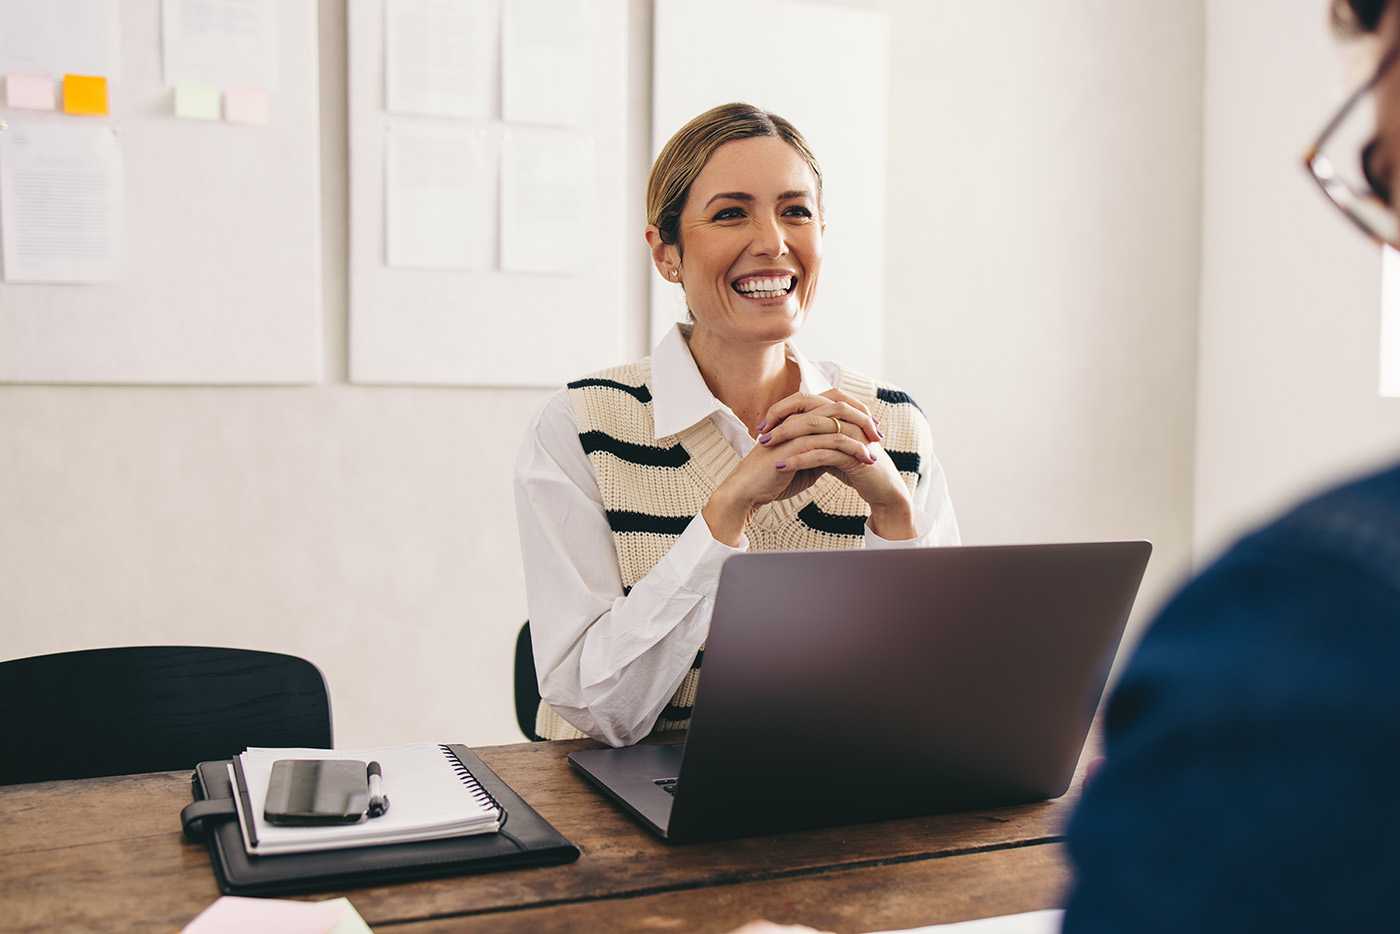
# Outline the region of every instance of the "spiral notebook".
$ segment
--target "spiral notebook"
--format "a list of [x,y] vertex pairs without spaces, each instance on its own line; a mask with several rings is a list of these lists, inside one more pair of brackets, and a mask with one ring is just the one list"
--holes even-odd
[[[191,777],[192,802],[181,812],[181,825],[188,837],[207,841],[213,873],[222,893],[241,895],[291,895],[454,875],[560,864],[577,859],[580,851],[493,771],[481,757],[464,745],[428,746],[422,760],[440,775],[443,764],[461,789],[460,773],[466,771],[500,809],[499,832],[478,832],[378,846],[356,844],[351,848],[263,856],[248,853],[239,813],[256,814],[249,795],[247,806],[234,804],[246,790],[236,788],[229,759],[200,762]],[[399,755],[406,747],[395,747],[385,750],[335,750],[334,756],[376,754],[384,768],[385,790],[391,800],[390,813],[406,802],[390,775],[389,762],[405,777],[409,774]],[[326,756],[327,750],[275,750],[275,756],[293,752]],[[467,791],[479,804],[481,795]],[[256,752],[253,759],[264,762]]]
[[[243,841],[248,855],[265,856],[416,842],[497,832],[505,819],[505,811],[449,746],[425,744],[361,749],[249,748],[228,764]],[[273,762],[282,759],[351,759],[380,762],[385,790],[391,804],[386,814],[376,818],[363,818],[357,823],[326,826],[293,826],[269,824],[263,816]]]

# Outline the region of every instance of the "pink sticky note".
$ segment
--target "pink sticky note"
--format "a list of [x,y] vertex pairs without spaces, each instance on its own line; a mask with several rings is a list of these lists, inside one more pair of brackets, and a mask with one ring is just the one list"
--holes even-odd
[[51,111],[56,109],[55,81],[47,76],[10,73],[6,77],[6,98],[8,107]]
[[347,931],[368,930],[353,907],[345,898],[316,902],[222,896],[184,928],[185,934],[243,934],[248,931],[275,931],[279,934],[329,934],[344,925]]
[[266,90],[258,88],[230,88],[224,92],[224,118],[227,122],[254,125],[267,125],[269,117],[269,97]]

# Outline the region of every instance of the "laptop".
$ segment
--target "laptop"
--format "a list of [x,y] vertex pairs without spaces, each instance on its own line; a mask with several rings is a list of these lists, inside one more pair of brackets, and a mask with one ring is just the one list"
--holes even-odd
[[1151,551],[1146,541],[1096,543],[747,554],[728,559],[721,573],[696,703],[684,742],[586,750],[570,754],[570,764],[654,832],[672,842],[717,839],[1037,801],[1062,795],[1069,786]]

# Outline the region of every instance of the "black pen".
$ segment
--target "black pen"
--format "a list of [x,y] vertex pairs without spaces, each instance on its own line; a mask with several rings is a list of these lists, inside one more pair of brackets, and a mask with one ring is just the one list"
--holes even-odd
[[389,799],[383,794],[382,781],[382,770],[380,764],[376,761],[370,761],[367,770],[370,792],[370,799],[368,807],[368,816],[372,818],[381,816],[388,811]]

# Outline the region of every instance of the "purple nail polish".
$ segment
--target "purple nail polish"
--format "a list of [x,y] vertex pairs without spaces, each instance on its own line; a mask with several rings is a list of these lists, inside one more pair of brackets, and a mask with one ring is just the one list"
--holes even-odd
[[781,470],[786,467],[786,462],[778,462],[775,466],[776,469]]
[[765,419],[756,426],[756,431],[762,432],[766,429],[767,425],[767,420]]
[[761,444],[767,444],[771,439],[771,434],[763,433],[765,434],[760,434],[757,438],[757,442]]
[[878,423],[876,427],[878,437],[882,439],[886,436],[882,429],[879,428]]

